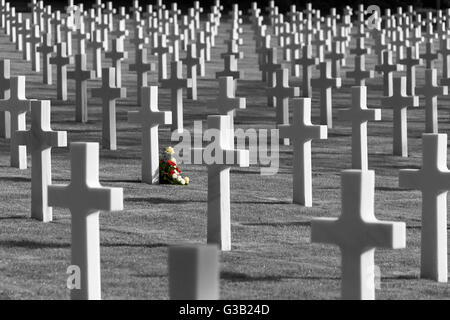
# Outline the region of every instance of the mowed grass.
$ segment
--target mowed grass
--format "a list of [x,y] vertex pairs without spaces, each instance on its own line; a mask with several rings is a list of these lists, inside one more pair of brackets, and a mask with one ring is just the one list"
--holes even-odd
[[[329,131],[329,139],[312,143],[313,172],[313,208],[307,208],[292,204],[292,147],[281,146],[279,174],[271,176],[262,176],[257,165],[246,168],[231,168],[232,251],[221,253],[221,299],[337,299],[340,295],[340,253],[337,247],[310,243],[310,220],[315,217],[337,217],[340,213],[340,172],[351,167],[350,124],[336,119],[337,110],[350,107],[350,80],[343,78],[343,89],[333,90],[334,128]],[[100,181],[105,186],[124,188],[124,211],[100,214],[102,287],[103,299],[168,299],[167,249],[171,245],[190,243],[203,245],[206,241],[206,211],[207,179],[205,166],[182,165],[183,173],[191,178],[190,186],[147,185],[140,182],[140,128],[127,122],[127,111],[136,110],[136,76],[127,70],[134,57],[133,47],[127,44],[130,57],[123,65],[123,85],[128,91],[128,98],[117,102],[117,121],[118,151],[102,150],[100,156]],[[30,169],[20,170],[9,167],[9,141],[0,139],[0,299],[69,299],[66,270],[70,263],[70,214],[66,209],[54,208],[54,222],[44,223],[30,219]],[[378,219],[407,222],[407,247],[403,250],[376,250],[376,264],[381,270],[381,287],[376,293],[378,299],[449,299],[449,285],[419,279],[421,208],[421,193],[398,189],[398,171],[402,168],[419,168],[421,164],[421,135],[424,129],[424,109],[408,109],[409,158],[392,157],[392,110],[382,109],[382,121],[369,123],[369,167],[376,171],[375,210]],[[24,61],[3,33],[0,38],[1,59],[11,59],[11,74],[27,76],[27,98],[52,99],[52,126],[54,130],[68,130],[68,140],[101,142],[101,101],[89,97],[89,123],[74,123],[74,82],[69,79],[69,102],[56,101],[56,85],[42,85],[42,76],[31,71],[31,64]],[[238,95],[247,98],[247,110],[237,111],[236,128],[270,129],[275,127],[275,109],[267,106],[265,86],[260,80],[250,26],[245,24],[243,37],[245,58],[239,62],[239,69],[245,72],[245,78],[239,81]],[[187,129],[192,130],[194,120],[206,121],[206,115],[216,113],[214,100],[218,91],[214,73],[224,69],[220,54],[226,50],[223,40],[228,37],[229,22],[221,25],[216,47],[212,51],[212,61],[207,63],[207,75],[199,80],[199,101],[184,100],[184,122]],[[53,149],[53,181],[57,184],[67,184],[70,178],[69,148]],[[380,76],[367,82],[369,107],[380,107],[381,87]],[[446,133],[450,126],[449,98],[439,101],[439,132]],[[171,145],[169,128],[163,126],[160,130],[160,148]],[[169,110],[169,91],[160,89],[159,109]],[[318,124],[318,95],[315,91],[312,103],[312,121]],[[423,85],[424,71],[422,67],[417,70],[418,85]],[[369,54],[366,68],[373,69],[375,58]],[[342,69],[342,76],[354,66],[349,55],[348,66]],[[89,89],[101,86],[100,80],[89,81]],[[149,84],[156,84],[156,74],[151,72]],[[88,65],[92,67],[92,54],[88,47]],[[109,66],[109,61],[103,60],[103,66]],[[298,83],[299,79],[292,78],[291,83]]]

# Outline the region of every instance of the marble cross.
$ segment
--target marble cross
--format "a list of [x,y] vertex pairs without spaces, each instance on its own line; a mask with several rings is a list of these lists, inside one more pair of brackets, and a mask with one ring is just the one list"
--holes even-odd
[[160,83],[162,79],[167,79],[167,55],[171,52],[170,47],[167,46],[167,42],[166,37],[163,33],[158,38],[158,46],[154,47],[152,50],[152,54],[156,54],[158,57],[158,80]]
[[311,79],[311,86],[314,88],[318,88],[320,93],[320,124],[325,125],[329,128],[332,128],[332,88],[341,88],[341,78],[335,78],[331,77],[331,63],[328,61],[320,63],[317,67],[318,67],[320,71],[320,77],[318,78]]
[[302,68],[302,97],[307,97],[312,98],[311,81],[312,72],[311,67],[318,64],[319,62],[318,58],[312,57],[312,45],[302,45],[302,58],[295,60],[296,64],[300,65]]
[[32,167],[31,168],[31,217],[40,221],[47,222],[52,221],[52,208],[48,206],[48,186],[52,184],[51,163],[51,151],[52,147],[67,147],[67,131],[53,131],[51,128],[51,104],[49,100],[37,101],[31,101],[31,127],[29,131],[21,130],[16,131],[16,138],[18,145],[25,145],[31,152]]
[[158,110],[158,86],[152,86],[150,87],[143,87],[141,92],[142,96],[141,100],[143,104],[140,107],[139,111],[134,111],[128,112],[128,121],[132,123],[139,123],[142,127],[141,131],[142,135],[142,181],[149,184],[159,184],[159,153],[158,130],[159,125],[170,125],[172,122],[172,116],[171,112],[161,111]]
[[[231,251],[231,230],[230,207],[230,165],[237,165],[244,167],[249,167],[249,154],[248,150],[234,150],[234,135],[229,126],[231,122],[228,116],[218,115],[212,115],[208,117],[208,130],[213,129],[217,134],[213,143],[214,148],[215,158],[207,153],[213,151],[209,148],[205,148],[203,152],[203,159],[205,160],[211,156],[213,162],[205,161],[208,166],[208,175],[207,234],[207,243],[217,245],[221,251]],[[222,159],[222,161],[216,159],[218,158]]]
[[55,57],[50,57],[50,64],[56,65],[56,71],[57,79],[56,83],[57,87],[57,100],[67,101],[67,65],[74,63],[73,62],[73,56],[68,57],[67,54],[66,43],[62,42],[57,44],[57,52]]
[[123,210],[123,188],[110,188],[101,186],[99,179],[99,147],[98,143],[75,142],[70,144],[71,174],[71,182],[67,185],[49,185],[48,190],[48,202],[49,206],[68,208],[71,214],[71,264],[80,267],[80,289],[72,288],[71,295],[72,300],[101,300],[100,242],[99,227],[99,211],[118,211]]
[[432,69],[433,67],[433,62],[438,59],[438,53],[434,52],[433,51],[433,41],[430,41],[426,42],[426,48],[425,52],[420,54],[419,56],[424,62],[425,60],[425,68],[428,69]]
[[182,61],[175,61],[171,63],[171,77],[167,79],[162,79],[160,83],[162,88],[166,88],[170,89],[171,93],[171,100],[172,122],[172,131],[177,130],[178,134],[179,133],[183,132],[183,89],[185,88],[192,87],[191,79],[183,79],[182,74]]
[[447,167],[447,134],[434,134],[428,133],[422,135],[422,169],[401,169],[399,175],[399,187],[404,188],[420,190],[422,194],[422,215],[421,238],[421,277],[444,283],[448,282],[448,263],[447,248],[448,244],[447,235],[447,194],[450,189],[450,172]]
[[417,65],[421,65],[422,64],[422,60],[413,57],[413,48],[411,47],[407,47],[407,51],[406,58],[403,59],[399,61],[399,64],[406,66],[407,91],[408,96],[409,95],[414,95],[415,93],[416,81],[416,74],[415,69]]
[[102,72],[102,87],[94,89],[92,89],[92,96],[97,97],[102,99],[102,147],[106,149],[113,150],[117,150],[116,125],[116,99],[121,98],[126,98],[126,88],[121,88],[116,86],[115,68],[104,68]]
[[393,110],[393,154],[398,156],[407,157],[408,155],[407,130],[407,107],[409,106],[418,107],[419,103],[419,98],[416,96],[410,96],[406,95],[406,79],[404,76],[399,78],[394,78],[393,87],[393,92],[391,96],[381,98],[381,105],[384,107],[391,107]]
[[43,80],[43,83],[51,85],[52,83],[52,67],[50,63],[50,57],[51,55],[54,51],[55,47],[52,43],[52,38],[51,33],[45,33],[43,36],[43,42],[38,46],[36,50],[42,55]]
[[102,58],[103,42],[101,36],[101,30],[98,29],[94,31],[92,41],[90,41],[90,45],[92,48],[93,66],[93,70],[95,74],[95,77],[100,78],[102,77],[102,61],[101,63]]
[[375,71],[379,72],[379,73],[383,72],[383,96],[387,97],[392,96],[393,86],[393,72],[400,71],[399,64],[393,64],[392,60],[392,51],[388,50],[383,50],[383,61],[381,65],[375,65]]
[[[300,93],[300,89],[296,87],[289,87],[289,69],[285,68],[276,71],[275,83],[273,87],[267,89],[268,96],[276,99],[276,122],[277,126],[281,125],[285,125],[289,124],[289,98],[299,97]],[[289,145],[289,139],[286,138],[282,140],[285,145]]]
[[[10,95],[11,82],[10,75],[10,59],[5,59],[0,61],[0,99],[8,99]],[[11,122],[9,113],[4,111],[0,111],[0,137],[3,138],[10,139],[11,135],[11,126],[10,122]]]
[[238,70],[237,61],[236,57],[232,55],[229,55],[224,57],[224,70],[219,72],[216,72],[216,80],[220,77],[226,77],[230,76],[234,78],[233,79],[237,80],[238,79],[243,78],[243,72],[242,70]]
[[187,88],[187,99],[197,100],[197,69],[202,62],[201,59],[197,57],[197,53],[196,44],[192,43],[187,46],[186,57],[180,61],[186,66],[187,70],[187,78],[191,79],[192,86]]
[[[75,70],[69,71],[67,75],[69,79],[75,80],[75,90],[76,94],[75,99],[75,121],[84,123],[88,121],[87,94],[87,80],[94,79],[95,75],[95,71],[86,69],[86,53],[80,53],[75,55]],[[81,48],[81,52],[85,51]]]
[[375,247],[395,249],[406,248],[406,227],[404,222],[379,221],[374,215],[374,197],[375,173],[371,170],[344,170],[341,175],[341,215],[338,219],[334,218],[314,218],[311,223],[311,242],[316,243],[332,244],[339,246],[342,257],[341,268],[341,298],[347,300],[370,300],[375,299],[375,266],[374,259]]
[[230,119],[230,128],[231,132],[234,132],[234,117],[236,109],[246,109],[246,98],[235,97],[235,83],[232,77],[219,77],[219,92],[215,104],[217,108],[218,114],[223,115],[228,115]]
[[41,42],[41,34],[40,29],[38,25],[34,25],[31,32],[26,39],[26,40],[30,45],[31,54],[32,70],[38,72],[40,72],[40,57],[39,52],[37,48]]
[[9,113],[11,122],[10,121],[11,126],[10,154],[11,167],[15,167],[21,169],[27,169],[27,157],[26,146],[20,145],[15,132],[19,130],[26,130],[26,113],[30,111],[31,105],[31,101],[25,97],[26,80],[26,76],[19,76],[17,77],[12,77],[11,80],[10,96],[6,99],[0,100],[0,111],[7,112]]
[[279,126],[280,133],[280,137],[285,138],[292,139],[294,152],[293,161],[293,202],[308,207],[312,206],[312,181],[311,146],[311,139],[327,139],[327,127],[324,125],[311,125],[311,98],[298,98],[292,100],[294,112],[293,117],[293,124],[284,124]]
[[148,81],[147,76],[147,72],[156,70],[156,67],[154,63],[147,63],[147,48],[142,48],[137,50],[135,63],[129,65],[129,71],[135,71],[137,75],[137,104],[140,105],[142,104],[141,97],[142,97],[141,88],[147,86]]
[[355,86],[365,86],[365,79],[369,78],[369,79],[374,77],[374,71],[372,70],[366,70],[365,67],[365,56],[363,55],[356,55],[355,58],[355,69],[352,71],[348,71],[346,74],[347,78],[352,78],[355,82]]
[[105,58],[111,59],[112,66],[115,70],[115,85],[120,88],[122,85],[122,61],[128,58],[128,52],[124,51],[124,42],[123,38],[117,38],[112,40],[112,46],[111,51],[105,52]]
[[[445,38],[440,40],[440,48],[438,52],[442,57],[442,77],[441,84],[442,85],[447,85],[450,80],[449,77],[450,77],[450,39]],[[449,80],[445,80],[446,83],[442,83],[443,79],[449,79]]]
[[416,87],[416,91],[417,95],[425,97],[425,133],[438,133],[438,117],[437,100],[438,96],[447,95],[448,93],[448,86],[437,86],[437,69],[425,69],[425,82],[424,86],[420,87]]
[[380,121],[381,119],[381,109],[367,109],[367,87],[363,86],[356,86],[351,88],[352,98],[352,105],[350,109],[340,110],[339,111],[338,115],[340,119],[352,121],[352,141],[351,143],[352,147],[352,169],[368,170],[367,134],[367,122],[371,120]]
[[[332,77],[339,77],[340,75],[340,69],[341,71],[340,65],[343,58],[344,60],[344,54],[340,52],[341,48],[340,43],[336,41],[333,41],[332,46],[332,51],[329,53],[325,54],[325,58],[331,60],[332,73],[331,74]],[[347,73],[347,78],[348,76],[348,71]],[[356,58],[355,56],[355,60],[356,62]]]

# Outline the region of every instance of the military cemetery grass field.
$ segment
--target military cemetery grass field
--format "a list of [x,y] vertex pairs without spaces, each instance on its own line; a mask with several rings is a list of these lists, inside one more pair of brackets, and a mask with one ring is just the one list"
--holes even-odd
[[[280,146],[279,174],[262,177],[258,164],[247,168],[232,167],[231,174],[232,251],[220,254],[221,270],[220,279],[222,299],[338,299],[340,295],[340,253],[338,247],[310,244],[310,222],[313,217],[337,217],[340,213],[340,171],[351,167],[351,128],[349,123],[336,119],[337,110],[350,107],[350,82],[343,74],[353,68],[353,57],[347,56],[347,66],[342,68],[343,88],[333,90],[334,128],[329,130],[328,140],[312,141],[313,187],[313,208],[307,208],[292,204],[292,146]],[[127,70],[134,57],[134,48],[126,41],[130,58],[123,63],[123,85],[128,91],[128,99],[117,100],[117,125],[118,151],[100,151],[100,179],[103,186],[124,188],[124,211],[100,214],[102,291],[102,299],[168,299],[167,249],[170,245],[186,243],[206,244],[207,171],[204,165],[180,165],[182,172],[191,179],[189,186],[149,185],[140,182],[141,164],[140,127],[127,123],[127,111],[136,110],[136,75]],[[67,209],[54,208],[54,222],[44,223],[30,219],[30,205],[31,169],[21,170],[9,167],[9,141],[0,139],[0,299],[69,299],[69,291],[66,286],[67,268],[70,264],[70,215]],[[381,121],[368,123],[369,168],[376,172],[375,213],[378,219],[407,222],[407,248],[400,250],[376,250],[375,261],[379,271],[377,299],[450,299],[450,285],[419,279],[421,216],[421,193],[398,188],[398,173],[401,168],[421,168],[421,135],[424,130],[424,109],[408,108],[409,158],[392,156],[392,110],[383,108]],[[69,100],[65,102],[56,101],[55,75],[53,86],[42,85],[42,75],[31,72],[31,64],[22,60],[21,54],[3,33],[0,37],[0,54],[2,59],[11,59],[11,76],[27,75],[26,96],[31,98],[52,100],[52,129],[68,131],[68,142],[78,141],[101,142],[101,102],[98,98],[88,98],[89,120],[87,124],[74,123],[74,81],[68,80]],[[266,85],[261,80],[252,32],[249,24],[244,24],[244,59],[239,61],[239,69],[245,72],[245,78],[238,81],[237,96],[247,98],[247,109],[236,111],[235,128],[271,129],[275,127],[275,109],[267,106]],[[223,70],[223,61],[219,55],[226,50],[223,41],[230,24],[225,21],[220,26],[216,47],[212,49],[212,61],[206,64],[206,76],[198,80],[198,101],[184,100],[184,126],[192,131],[194,120],[206,120],[206,116],[215,112],[214,102],[218,90],[215,72]],[[70,180],[69,148],[54,148],[52,154],[53,183],[66,185]],[[368,107],[379,107],[382,93],[381,78],[379,74],[375,79],[367,80]],[[439,99],[439,125],[441,134],[450,130],[450,99]],[[170,95],[169,90],[159,89],[159,110],[169,110]],[[177,144],[170,141],[169,127],[163,125],[160,129],[160,148]],[[312,121],[317,125],[319,117],[317,95],[315,91],[312,102]],[[417,84],[422,86],[424,78],[423,66],[417,70]],[[375,62],[373,54],[367,57],[367,69],[373,69]],[[89,97],[91,88],[101,87],[101,80],[89,81]],[[92,66],[92,50],[87,47],[88,67]],[[149,84],[156,84],[157,72],[151,72]],[[291,78],[291,84],[297,84],[299,79]],[[109,61],[103,60],[103,66],[109,66]]]

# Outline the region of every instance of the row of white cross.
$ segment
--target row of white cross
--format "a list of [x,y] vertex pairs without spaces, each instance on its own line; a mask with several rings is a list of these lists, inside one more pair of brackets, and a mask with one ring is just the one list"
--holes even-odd
[[[120,189],[101,187],[98,181],[98,144],[71,143],[72,181],[68,187],[51,186],[50,161],[50,148],[67,145],[65,132],[52,132],[50,128],[50,103],[46,101],[30,101],[25,98],[25,77],[12,77],[10,83],[10,97],[3,108],[11,118],[11,130],[5,130],[5,136],[11,135],[11,164],[22,168],[26,166],[26,144],[32,149],[33,164],[32,183],[40,202],[33,202],[43,210],[32,215],[44,221],[51,221],[51,205],[70,207],[72,214],[72,263],[80,266],[85,274],[82,284],[84,290],[73,291],[73,298],[100,298],[98,239],[98,210],[121,210],[123,203]],[[405,224],[380,222],[374,218],[373,207],[374,173],[367,168],[367,121],[380,119],[380,110],[369,110],[366,106],[366,87],[352,87],[352,108],[341,113],[340,118],[352,120],[352,167],[359,170],[345,171],[342,176],[342,216],[338,221],[316,220],[312,223],[312,241],[339,244],[343,255],[343,298],[374,298],[373,277],[373,250],[378,246],[396,248],[405,247]],[[303,97],[311,96],[310,86],[321,89],[321,126],[312,126],[310,118],[310,98],[294,99],[294,122],[289,124],[289,98],[300,96],[300,91],[288,86],[289,71],[276,64],[276,48],[270,48],[270,35],[264,35],[264,41],[259,40],[263,52],[260,62],[264,77],[273,88],[269,93],[269,102],[276,96],[277,118],[281,137],[294,143],[294,186],[294,201],[307,206],[312,204],[311,177],[311,138],[326,138],[327,127],[332,128],[331,88],[340,86],[338,60],[328,55],[336,63],[320,62],[321,78],[312,80],[309,66],[328,57],[320,46],[313,59],[310,44],[303,45],[303,55],[309,65],[303,65]],[[155,68],[145,60],[147,56],[141,22],[135,26],[136,63],[129,68],[137,73],[140,111],[129,113],[129,119],[142,125],[143,159],[143,181],[150,183],[158,182],[158,124],[172,125],[172,130],[183,131],[182,88],[189,88],[187,97],[196,98],[196,74],[203,75],[204,61],[209,59],[206,45],[197,59],[195,45],[202,45],[202,41],[186,44],[187,56],[183,61],[188,67],[188,79],[182,79],[181,62],[176,57],[171,64],[171,78],[166,75],[166,55],[175,48],[174,41],[168,48],[164,34],[157,35],[152,51],[158,55],[158,77],[162,86],[172,89],[172,112],[159,112],[157,105],[157,87],[147,87],[146,73]],[[123,44],[125,34],[114,39],[111,54],[115,68],[100,69],[99,57],[106,46],[101,44],[101,33],[94,30],[94,67],[95,71],[86,70],[85,41],[88,37],[82,19],[77,32],[78,52],[75,56],[75,70],[66,74],[66,65],[71,62],[63,42],[58,44],[57,57],[43,59],[58,65],[58,99],[67,98],[67,88],[64,80],[67,76],[76,80],[76,121],[87,122],[87,99],[86,80],[102,76],[103,82],[102,89],[93,90],[93,95],[103,99],[103,147],[116,149],[115,124],[115,99],[125,97],[125,89],[120,88],[120,65],[116,63],[124,59]],[[223,54],[225,71],[216,75],[220,77],[219,113],[228,116],[208,116],[208,127],[221,130],[218,149],[227,158],[231,155],[239,166],[248,166],[248,152],[234,149],[234,144],[228,133],[233,127],[234,109],[245,107],[245,100],[235,97],[235,81],[243,75],[237,68],[237,61],[244,56],[239,50],[241,42],[241,15],[237,6],[233,6],[228,52]],[[208,165],[208,243],[217,244],[221,250],[231,250],[230,230],[229,165]],[[445,206],[441,200],[433,217],[424,216],[422,234],[422,276],[441,281],[447,280],[446,252],[441,248],[446,242]],[[389,86],[389,78],[383,106],[392,106],[401,126],[393,125],[400,133],[394,135],[394,151],[405,156],[406,118],[406,106],[417,105],[417,97],[406,97],[406,79],[398,78]],[[407,173],[402,174],[400,184],[424,189],[417,184],[437,181],[423,179],[425,170],[432,171],[436,159],[428,160],[424,156],[424,166],[416,183],[409,182]],[[446,135],[424,135],[424,146],[437,145],[445,148]],[[356,55],[359,71],[364,71],[364,43],[360,39],[352,54]],[[159,24],[177,24],[160,7],[152,17],[160,20]],[[25,112],[32,111],[32,128],[25,135]],[[436,86],[436,72],[427,70],[427,86]],[[441,186],[428,196],[427,209],[432,199],[442,199]],[[133,22],[139,22],[139,4],[134,1]],[[441,149],[437,173],[446,171]],[[220,7],[217,3],[212,12],[215,19],[220,19]],[[371,76],[351,75],[358,83]],[[382,61],[389,64],[389,51],[384,51]],[[414,89],[413,81],[409,73],[408,88]],[[44,68],[48,81],[52,69]],[[9,69],[8,62],[4,59],[3,70]],[[195,26],[197,14],[190,14]],[[200,31],[195,39],[205,39]],[[40,39],[39,29],[35,27],[36,37]],[[429,95],[431,99],[445,89]],[[202,288],[199,292],[218,292]],[[436,111],[427,117],[437,118]],[[408,50],[408,58],[412,59],[412,50]],[[51,44],[47,34],[44,43]],[[332,48],[340,48],[342,44],[337,43]],[[5,115],[5,129],[9,122]],[[432,239],[438,233],[438,242]],[[205,41],[210,44],[214,36]],[[35,58],[34,69],[38,69]],[[262,24],[253,29],[263,28]],[[123,53],[114,59],[118,52]],[[87,225],[88,229],[80,230]]]

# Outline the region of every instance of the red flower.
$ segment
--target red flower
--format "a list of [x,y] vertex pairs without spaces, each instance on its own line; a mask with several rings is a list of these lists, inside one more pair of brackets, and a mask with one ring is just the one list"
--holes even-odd
[[171,170],[169,173],[169,175],[173,175],[175,173],[174,170]]
[[175,163],[169,160],[166,162],[170,165],[175,167],[177,165]]

